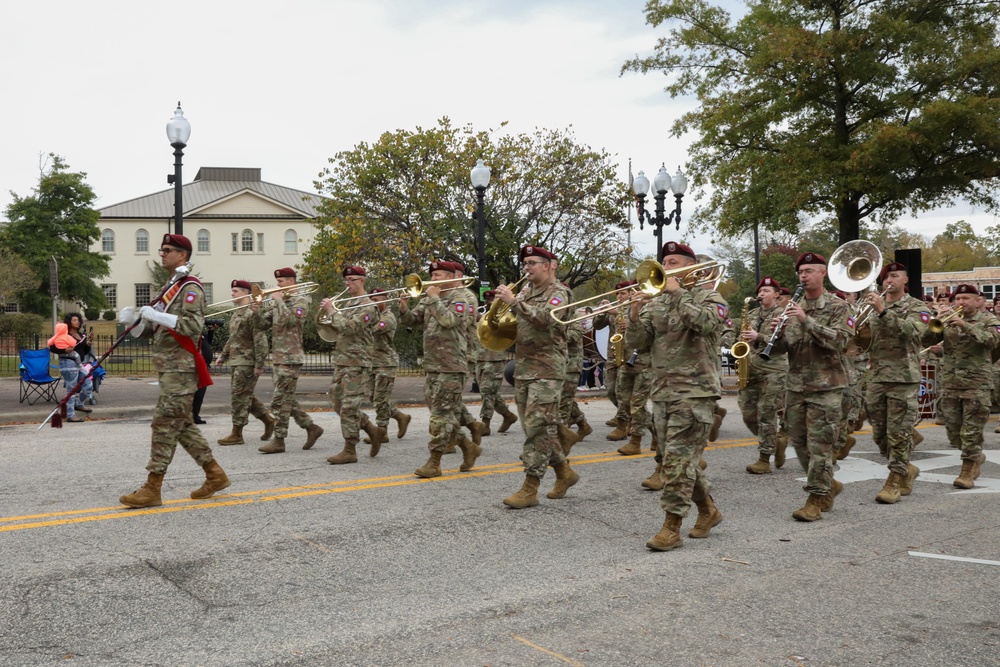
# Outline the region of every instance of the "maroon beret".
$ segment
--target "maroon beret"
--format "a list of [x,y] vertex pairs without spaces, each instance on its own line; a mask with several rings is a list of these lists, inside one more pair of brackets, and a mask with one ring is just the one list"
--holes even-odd
[[802,264],[818,264],[826,266],[828,261],[822,256],[816,253],[808,252],[802,254],[798,259],[795,265],[796,272]]
[[947,298],[951,298],[951,293],[947,291],[941,291],[943,292],[939,292],[936,296],[937,299]]
[[190,254],[192,251],[192,245],[190,240],[183,235],[166,233],[163,237],[160,247],[167,246],[188,251]]
[[615,290],[620,290],[628,287],[631,286],[632,282],[628,280],[627,280],[620,282],[615,285]]
[[697,260],[697,256],[691,247],[687,245],[670,241],[661,248],[660,259],[662,263],[663,258],[669,255],[683,255],[691,258]]
[[252,286],[248,281],[236,279],[231,282],[231,288],[241,288],[250,291],[252,290]]
[[779,291],[781,295],[792,296],[792,292],[789,288],[785,287],[781,287]]
[[484,299],[486,299],[495,298],[496,294],[495,290],[487,290],[483,295]]
[[371,295],[375,295],[386,292],[385,291],[385,290],[381,288],[374,288],[370,290],[369,294]]
[[933,296],[929,295],[924,295],[922,300],[925,302],[929,302],[932,303],[934,299]]
[[969,294],[978,296],[980,293],[978,289],[972,285],[968,284],[961,284],[956,287],[954,292],[949,296],[952,301],[956,295],[963,294]]
[[774,279],[768,276],[761,279],[756,288],[759,291],[763,287],[770,287],[780,292],[782,288],[780,284]]
[[296,273],[294,269],[289,267],[285,267],[274,271],[274,277],[277,278],[285,277],[286,278],[296,278]]
[[844,292],[840,290],[837,290],[832,293],[841,300],[847,300],[847,296]]
[[557,256],[546,249],[542,247],[538,246],[527,245],[527,246],[522,247],[519,253],[519,261],[523,262],[528,257],[539,257],[548,260],[557,260]]
[[456,261],[451,261],[452,266],[454,271],[464,273],[466,269],[465,270],[465,266],[462,262]]
[[906,266],[900,263],[896,262],[891,262],[883,267],[879,275],[879,282],[883,282],[889,272],[895,271],[899,271],[906,272],[907,270]]
[[353,276],[360,276],[364,277],[367,275],[365,269],[362,267],[354,265],[345,267],[342,271],[342,277]]
[[428,271],[430,272],[437,271],[443,271],[451,273],[455,271],[453,262],[442,260],[435,260],[430,263]]

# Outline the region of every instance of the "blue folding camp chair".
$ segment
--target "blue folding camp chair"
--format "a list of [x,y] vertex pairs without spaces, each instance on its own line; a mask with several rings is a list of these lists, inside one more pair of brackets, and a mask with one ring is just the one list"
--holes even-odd
[[59,402],[56,393],[62,375],[53,378],[50,374],[50,353],[48,349],[39,350],[20,350],[20,402],[28,401],[29,405],[33,405],[39,400]]

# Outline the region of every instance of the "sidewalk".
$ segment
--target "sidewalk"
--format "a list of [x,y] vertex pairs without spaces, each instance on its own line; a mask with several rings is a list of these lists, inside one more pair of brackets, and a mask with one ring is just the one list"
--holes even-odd
[[[95,396],[97,402],[89,419],[150,418],[160,392],[155,377],[128,378],[115,376],[106,378]],[[0,382],[0,425],[15,423],[41,423],[57,404],[39,402],[32,406],[18,402],[19,394],[18,378],[2,378]],[[300,405],[307,411],[322,411],[331,409],[327,395],[331,379],[329,375],[306,375],[299,378],[296,392]],[[231,376],[223,374],[213,375],[214,384],[207,390],[201,413],[206,418],[230,414]],[[396,378],[392,398],[399,405],[424,405],[424,376],[405,376]],[[269,374],[259,378],[255,394],[266,405],[270,405],[274,382]],[[471,379],[463,395],[463,401],[469,405],[480,403],[480,394],[471,392]],[[607,397],[605,389],[577,393],[578,400]],[[722,375],[724,392],[735,391],[736,375]],[[500,391],[510,405],[513,401],[514,388],[505,382]],[[65,394],[60,388],[59,398]]]

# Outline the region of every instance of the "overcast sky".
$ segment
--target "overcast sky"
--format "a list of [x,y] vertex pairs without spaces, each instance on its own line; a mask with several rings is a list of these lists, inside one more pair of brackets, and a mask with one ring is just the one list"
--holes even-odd
[[[509,120],[509,132],[530,133],[535,127],[572,128],[578,141],[614,155],[623,181],[627,180],[629,159],[651,179],[663,161],[672,173],[684,162],[689,141],[668,136],[670,123],[694,104],[692,99],[671,100],[662,90],[662,76],[618,75],[622,63],[634,54],[650,54],[658,33],[644,23],[644,0],[292,0],[281,3],[252,0],[170,1],[6,2],[0,12],[6,35],[0,44],[0,70],[6,91],[2,122],[8,132],[0,160],[0,211],[10,203],[9,190],[26,196],[37,182],[39,153],[62,154],[74,171],[85,171],[102,207],[167,188],[166,175],[173,170],[173,155],[164,130],[179,99],[193,128],[184,161],[184,182],[190,182],[200,166],[260,166],[264,180],[308,191],[329,157],[388,131],[433,126],[442,115],[482,131]],[[964,218],[980,231],[999,222],[966,206],[900,221],[909,230],[934,236],[947,223]],[[656,250],[649,228],[632,233],[640,254]],[[708,251],[708,238],[691,240],[698,250]],[[687,219],[694,201],[684,200]]]

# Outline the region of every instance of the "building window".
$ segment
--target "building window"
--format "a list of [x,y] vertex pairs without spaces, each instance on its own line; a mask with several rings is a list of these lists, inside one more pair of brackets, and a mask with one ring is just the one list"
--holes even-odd
[[284,254],[297,254],[298,247],[297,242],[297,233],[292,229],[288,229],[284,234]]
[[16,301],[12,303],[8,303],[4,304],[3,308],[3,312],[8,313],[19,313],[19,305]]
[[197,252],[206,254],[210,252],[210,238],[208,230],[204,229],[200,229],[197,234]]
[[208,282],[202,284],[205,300],[206,305],[213,303],[213,295],[214,291],[213,287],[213,283],[206,283]]
[[238,246],[239,238],[237,233],[232,233],[231,236],[232,242],[231,253],[238,253]]
[[932,286],[924,286],[923,289],[924,296],[934,296],[934,287]]
[[257,254],[264,254],[264,233],[257,233]]
[[107,253],[115,253],[115,235],[113,231],[109,229],[104,229],[101,234],[102,252]]
[[254,248],[254,236],[252,230],[244,230],[241,234],[241,252],[253,252]]
[[149,254],[149,235],[147,231],[143,229],[138,229],[135,236],[136,250],[136,254]]
[[982,285],[980,289],[984,296],[987,300],[991,300],[1000,293],[1000,285],[992,284],[988,285]]
[[118,306],[117,301],[117,284],[102,284],[101,288],[108,303],[108,307],[113,310],[117,309]]
[[147,284],[135,284],[135,300],[134,302],[137,307],[141,307],[143,305],[149,304],[152,299],[151,294],[152,290],[150,284],[146,283]]

